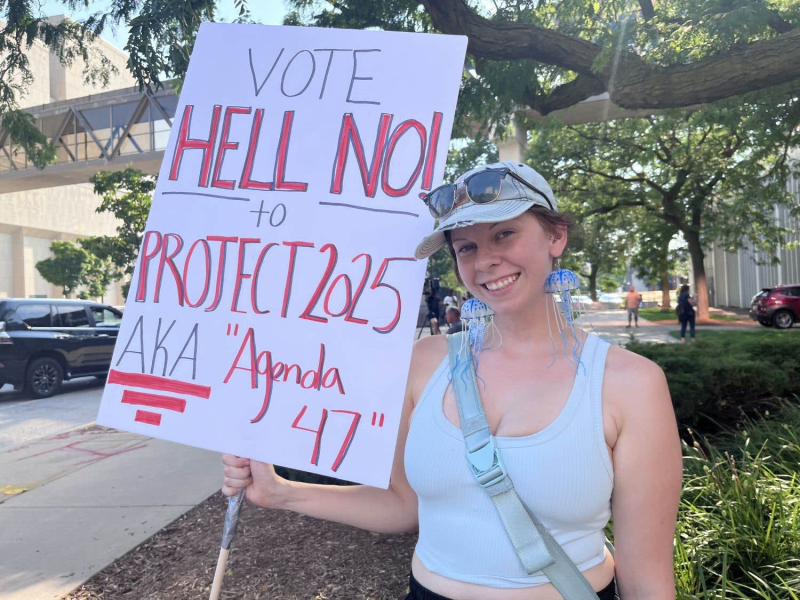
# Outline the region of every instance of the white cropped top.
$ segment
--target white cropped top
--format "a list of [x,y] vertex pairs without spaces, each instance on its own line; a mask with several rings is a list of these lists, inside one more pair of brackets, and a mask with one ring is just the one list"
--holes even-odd
[[[469,469],[461,430],[446,418],[442,406],[450,375],[449,361],[446,357],[426,386],[413,415],[405,450],[406,477],[419,499],[419,538],[415,552],[427,569],[450,579],[494,587],[515,588],[541,585],[549,581],[542,571],[528,576],[519,560],[490,498],[475,480]],[[522,437],[495,437],[507,470],[521,499],[538,517],[582,572],[604,561],[604,528],[609,520],[613,473],[604,438],[601,405],[601,393],[608,343],[589,334],[581,356],[585,369],[579,368],[568,400],[557,418],[541,431]]]

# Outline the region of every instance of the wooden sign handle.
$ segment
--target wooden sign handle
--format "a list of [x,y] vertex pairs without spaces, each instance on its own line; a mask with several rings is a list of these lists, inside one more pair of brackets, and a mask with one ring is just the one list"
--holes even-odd
[[220,594],[228,557],[229,549],[221,548],[215,572],[210,595],[209,600],[218,600]]

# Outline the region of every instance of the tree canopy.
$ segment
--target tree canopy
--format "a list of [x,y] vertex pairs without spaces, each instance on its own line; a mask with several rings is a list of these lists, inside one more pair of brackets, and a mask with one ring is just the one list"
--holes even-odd
[[[97,213],[107,212],[113,214],[116,219],[117,231],[115,236],[97,236],[81,240],[83,246],[102,260],[107,260],[126,276],[132,276],[145,228],[147,219],[156,185],[157,177],[146,175],[141,171],[133,168],[127,168],[121,171],[111,172],[100,171],[89,179],[94,186],[94,192],[102,197]],[[123,283],[123,293],[127,296],[130,281]]]
[[[791,92],[783,90],[767,94],[762,92],[743,99],[719,102],[692,112],[677,111],[604,123],[569,126],[552,123],[533,132],[528,152],[529,161],[543,171],[557,192],[569,196],[585,216],[605,214],[637,206],[647,218],[657,218],[664,226],[652,232],[667,240],[679,232],[688,246],[699,299],[699,317],[708,317],[708,300],[704,265],[705,249],[713,242],[721,243],[727,249],[735,249],[748,244],[773,257],[786,232],[774,222],[774,205],[793,206],[786,183],[793,170],[788,151],[799,144],[800,104]],[[661,245],[662,256],[655,264],[666,262],[665,246]]]
[[[469,36],[469,57],[459,105],[463,128],[473,128],[502,120],[521,108],[542,116],[606,91],[618,107],[651,109],[692,106],[800,79],[800,4],[791,0],[664,0],[654,4],[651,0],[495,0],[492,5],[479,0],[335,0],[289,0],[287,23],[328,27],[377,28],[388,30],[439,32]],[[164,79],[183,79],[199,24],[216,18],[218,1],[154,2],[143,0],[61,0],[67,9],[82,7],[97,11],[79,23],[69,20],[51,24],[31,0],[0,0],[0,89],[0,113],[6,130],[41,166],[51,159],[52,151],[30,122],[20,117],[10,120],[21,94],[33,78],[26,52],[35,41],[44,44],[66,65],[80,59],[86,63],[86,77],[103,80],[112,68],[102,55],[91,53],[91,41],[110,27],[128,27],[128,68],[143,88],[160,87]],[[241,21],[250,20],[247,0],[234,0]]]
[[80,298],[102,297],[108,285],[116,278],[115,270],[109,261],[99,258],[83,247],[81,239],[77,245],[69,241],[54,240],[50,247],[53,256],[35,263],[36,268],[44,279],[54,285],[62,287],[64,297],[72,297],[80,286],[87,286],[80,294]]

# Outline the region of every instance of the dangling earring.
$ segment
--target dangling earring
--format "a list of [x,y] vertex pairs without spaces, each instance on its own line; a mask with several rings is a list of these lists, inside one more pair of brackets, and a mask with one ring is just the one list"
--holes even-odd
[[[578,276],[570,270],[560,268],[560,260],[556,260],[557,269],[548,276],[545,283],[545,292],[551,295],[556,324],[563,341],[565,354],[566,355],[568,344],[572,350],[572,358],[577,364],[581,363],[578,352],[581,344],[574,331],[574,323],[575,307],[571,292],[579,290],[580,284]],[[560,300],[556,301],[555,294],[559,295]],[[548,329],[549,327],[549,309],[548,312]]]
[[469,343],[476,361],[484,346],[487,330],[491,322],[491,318],[494,314],[493,310],[482,301],[477,298],[471,298],[462,304],[461,315],[461,319],[465,323],[467,330]]

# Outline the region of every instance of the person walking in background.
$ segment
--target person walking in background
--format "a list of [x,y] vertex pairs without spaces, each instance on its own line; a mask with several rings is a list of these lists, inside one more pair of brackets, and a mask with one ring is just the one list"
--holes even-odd
[[638,308],[642,301],[642,295],[635,291],[635,287],[632,285],[629,292],[626,296],[626,303],[628,318],[628,324],[625,328],[630,328],[631,326],[632,317],[634,318],[635,326],[638,327]]
[[[458,308],[458,303],[457,299],[455,295],[446,295],[443,301],[445,312],[452,307]],[[445,316],[446,318],[446,313]]]
[[439,335],[440,333],[439,325],[440,307],[440,301],[438,296],[434,290],[428,296],[426,301],[428,310],[427,316],[430,326],[431,335]]
[[445,318],[449,327],[446,332],[448,335],[460,332],[463,328],[463,324],[461,320],[461,314],[459,309],[452,305],[446,309]]
[[681,343],[686,343],[685,334],[688,323],[690,330],[690,337],[693,342],[695,338],[695,310],[694,312],[695,301],[690,295],[688,285],[684,284],[679,291],[676,309],[681,327],[680,335]]

